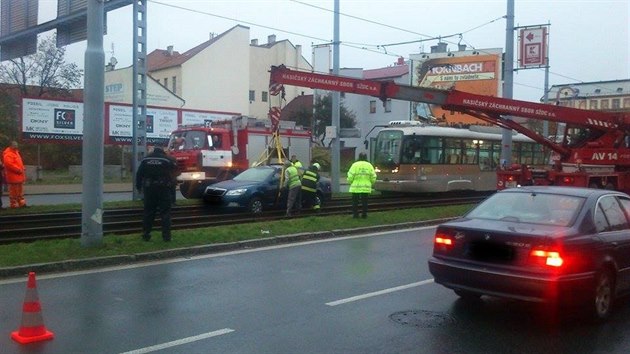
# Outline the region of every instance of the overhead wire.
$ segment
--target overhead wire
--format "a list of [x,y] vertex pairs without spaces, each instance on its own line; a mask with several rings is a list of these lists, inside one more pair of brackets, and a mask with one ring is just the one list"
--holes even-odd
[[[399,57],[404,57],[406,56],[391,52],[387,47],[417,43],[438,39],[447,43],[456,44],[463,42],[480,53],[491,54],[481,49],[477,49],[462,37],[465,34],[483,27],[505,18],[505,16],[498,17],[489,21],[461,32],[444,36],[433,36],[421,33],[400,27],[382,23],[368,19],[340,12],[339,15],[372,24],[404,32],[428,38],[403,42],[384,44],[371,44],[346,41],[340,42],[340,45],[384,55]],[[332,40],[261,24],[253,22],[193,9],[167,3],[157,0],[147,0],[153,3],[172,8],[236,22],[302,37],[311,39],[325,43],[332,43]],[[328,12],[334,12],[334,11],[323,7],[311,4],[298,0],[288,0],[290,1],[305,6]],[[554,72],[549,71],[551,74],[569,79],[578,82],[584,82],[581,80]],[[459,35],[460,39],[458,43],[443,39],[454,37]],[[515,83],[515,84],[526,87],[534,88],[533,86]]]

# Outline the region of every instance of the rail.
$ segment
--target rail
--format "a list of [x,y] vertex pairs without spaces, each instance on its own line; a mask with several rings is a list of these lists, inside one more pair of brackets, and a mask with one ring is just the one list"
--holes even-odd
[[[0,216],[0,244],[4,244],[42,240],[72,238],[79,238],[81,234],[81,212],[63,212],[62,213],[28,214],[5,216]],[[279,210],[266,211],[259,215],[254,215],[247,213],[227,213],[219,212],[215,209],[204,205],[176,207],[172,209],[172,230],[190,229],[285,219],[284,210]],[[387,211],[407,208],[428,207],[478,203],[489,195],[477,193],[473,195],[445,197],[425,196],[401,197],[372,197],[368,206],[370,212]],[[141,233],[142,227],[142,209],[138,208],[105,210],[103,221],[103,233],[120,235]],[[296,217],[316,215],[321,216],[350,214],[351,200],[347,198],[330,200],[319,212],[310,211],[304,211]],[[154,228],[159,229],[159,217]]]

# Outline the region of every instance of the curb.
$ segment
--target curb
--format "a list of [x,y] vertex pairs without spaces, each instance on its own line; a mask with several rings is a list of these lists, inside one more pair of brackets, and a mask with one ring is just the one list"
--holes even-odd
[[25,276],[30,272],[41,274],[59,273],[108,267],[134,264],[165,259],[182,258],[240,250],[267,247],[276,245],[335,238],[365,233],[406,229],[439,224],[455,218],[446,218],[433,220],[374,226],[307,233],[301,233],[226,243],[222,243],[157,251],[137,254],[111,256],[74,260],[68,260],[57,262],[34,264],[21,266],[0,268],[0,280]]

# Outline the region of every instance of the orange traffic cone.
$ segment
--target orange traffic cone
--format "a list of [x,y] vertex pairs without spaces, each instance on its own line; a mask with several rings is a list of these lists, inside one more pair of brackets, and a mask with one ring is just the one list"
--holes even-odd
[[11,338],[20,343],[23,344],[53,339],[54,334],[46,329],[41,312],[41,304],[40,304],[36,287],[35,273],[30,271],[28,280],[26,293],[23,305],[22,323],[18,331],[11,332]]

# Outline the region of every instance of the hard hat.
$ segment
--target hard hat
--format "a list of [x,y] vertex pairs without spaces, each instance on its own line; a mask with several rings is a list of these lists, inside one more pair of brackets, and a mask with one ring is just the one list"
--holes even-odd
[[314,163],[313,166],[314,167],[318,170],[320,170],[321,167],[319,163]]

